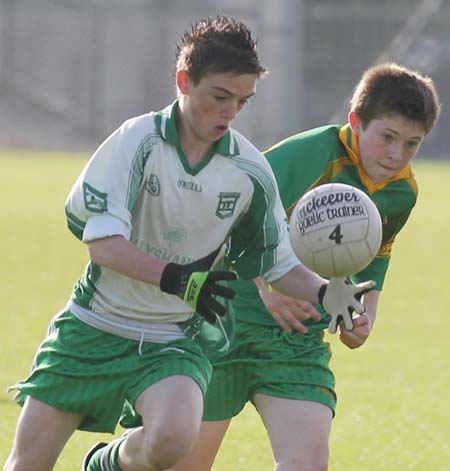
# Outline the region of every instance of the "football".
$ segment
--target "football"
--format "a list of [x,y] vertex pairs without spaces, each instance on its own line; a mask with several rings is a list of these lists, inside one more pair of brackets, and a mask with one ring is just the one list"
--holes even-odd
[[289,233],[291,244],[297,256],[304,265],[321,276],[328,278],[335,277],[347,277],[360,271],[368,265],[377,254],[381,244],[382,236],[382,224],[379,212],[375,204],[366,193],[356,187],[339,183],[331,183],[318,186],[307,192],[297,203],[292,212],[289,225]]

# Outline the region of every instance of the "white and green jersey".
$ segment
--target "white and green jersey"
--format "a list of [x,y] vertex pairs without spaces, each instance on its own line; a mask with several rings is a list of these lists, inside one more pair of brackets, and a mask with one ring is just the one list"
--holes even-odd
[[[66,214],[69,227],[74,234],[85,242],[113,235],[122,235],[143,251],[164,261],[185,264],[205,256],[226,243],[228,260],[241,277],[251,279],[271,269],[269,279],[275,279],[287,272],[298,263],[288,243],[286,218],[272,171],[265,159],[255,147],[235,130],[231,130],[214,145],[206,159],[195,167],[191,168],[181,148],[175,124],[175,114],[178,105],[177,101],[158,113],[153,112],[128,120],[99,147],[87,164],[72,189],[66,203]],[[127,330],[142,332],[159,331],[169,333],[178,329],[172,324],[191,317],[192,309],[177,297],[161,292],[158,286],[134,280],[91,262],[75,287],[70,306],[75,315],[99,328],[133,337]]]

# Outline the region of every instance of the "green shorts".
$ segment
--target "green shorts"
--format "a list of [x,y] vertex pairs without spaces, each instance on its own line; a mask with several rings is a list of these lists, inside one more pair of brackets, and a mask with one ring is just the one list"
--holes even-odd
[[[133,406],[138,396],[151,385],[165,378],[175,375],[187,375],[196,381],[204,395],[211,376],[211,365],[198,344],[190,339],[182,339],[167,343],[144,343],[140,345],[138,341],[127,339],[98,330],[80,321],[68,311],[64,311],[55,318],[45,339],[38,349],[30,376],[9,388],[19,391],[16,398],[22,406],[27,394],[60,410],[85,414],[85,418],[78,428],[82,430],[113,433],[120,418],[125,405]],[[135,425],[128,420],[128,426]],[[136,426],[140,417],[136,416]]]
[[207,391],[203,419],[207,421],[225,420],[237,415],[248,401],[253,401],[254,395],[260,393],[276,397],[319,402],[331,408],[334,414],[336,405],[335,382],[334,376],[329,367],[331,352],[329,344],[323,341],[323,331],[306,335],[297,332],[289,334],[278,327],[257,325],[237,321],[235,338],[231,349],[226,356],[213,364],[213,375]]

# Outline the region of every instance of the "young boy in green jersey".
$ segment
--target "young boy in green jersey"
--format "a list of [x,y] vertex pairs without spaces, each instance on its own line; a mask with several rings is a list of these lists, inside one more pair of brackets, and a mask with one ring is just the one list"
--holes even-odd
[[[226,348],[234,320],[217,298],[232,299],[235,291],[220,283],[236,279],[236,273],[226,270],[213,270],[216,259],[222,256],[221,248],[227,246],[226,261],[240,276],[251,279],[261,275],[288,294],[321,303],[336,317],[349,308],[364,311],[357,297],[374,283],[329,287],[331,283],[300,266],[288,242],[286,218],[270,166],[253,145],[231,127],[232,121],[255,91],[257,80],[266,71],[260,64],[249,28],[241,22],[221,16],[198,21],[184,34],[178,48],[176,74],[177,99],[166,108],[127,120],[100,145],[81,173],[70,193],[65,207],[70,231],[88,245],[90,260],[84,276],[80,278],[66,307],[55,317],[37,353],[30,376],[13,386],[23,407],[14,440],[14,444],[3,471],[50,471],[70,436],[77,429],[99,432],[113,432],[126,404],[134,409],[144,425],[108,444],[97,444],[87,455],[82,466],[84,471],[125,471],[169,469],[190,451],[200,428],[204,396],[212,371],[204,349],[214,347],[214,339],[222,338]],[[320,319],[319,313],[312,308],[303,317]]]
[[[209,471],[231,419],[241,411],[247,401],[252,401],[260,415],[269,436],[277,471],[327,470],[329,452],[328,439],[336,404],[334,376],[328,365],[330,357],[329,344],[323,341],[323,331],[331,318],[323,312],[322,322],[299,321],[309,304],[266,289],[263,283],[239,280],[233,285],[238,295],[233,302],[237,320],[237,329],[234,343],[226,356],[213,363],[213,374],[205,401],[204,421],[193,452],[176,467],[176,471]],[[376,288],[364,295],[365,313],[353,318],[353,330],[340,329],[340,340],[351,349],[361,347],[370,334],[375,321],[378,301],[388,267],[395,238],[407,221],[417,199],[417,185],[410,164],[417,153],[424,138],[434,126],[440,112],[438,95],[431,79],[397,64],[387,63],[366,70],[354,91],[347,124],[324,126],[292,136],[276,144],[265,153],[277,180],[284,207],[289,214],[301,196],[311,188],[325,183],[336,182],[352,185],[366,192],[376,204],[382,217],[383,231],[382,245],[377,256],[368,267],[354,276],[354,281],[371,278],[377,282]]]

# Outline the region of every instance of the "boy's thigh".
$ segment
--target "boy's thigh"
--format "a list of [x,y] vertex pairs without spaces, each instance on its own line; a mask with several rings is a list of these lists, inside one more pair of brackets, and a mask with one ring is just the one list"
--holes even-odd
[[261,394],[256,394],[254,401],[269,436],[274,457],[281,469],[291,469],[288,463],[295,463],[302,469],[325,469],[328,462],[329,448],[329,435],[331,427],[333,412],[329,407],[317,402],[282,398]]
[[141,416],[144,427],[151,432],[155,430],[168,431],[173,428],[175,429],[171,434],[172,437],[177,431],[181,432],[187,430],[197,434],[200,426],[203,408],[203,394],[201,389],[194,379],[187,375],[176,374],[158,381],[147,388],[141,393],[135,402],[135,409]]
[[[82,415],[63,412],[31,397],[28,397],[21,412],[14,440],[14,444],[10,459],[18,469],[52,469],[59,455],[65,444],[78,426],[82,419]],[[4,469],[9,469],[7,464]]]

